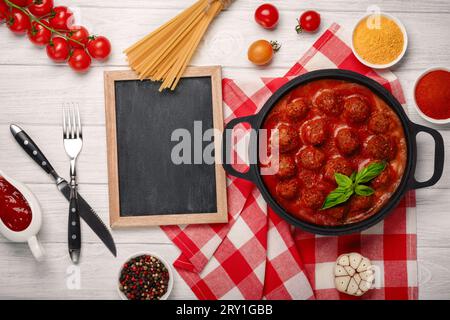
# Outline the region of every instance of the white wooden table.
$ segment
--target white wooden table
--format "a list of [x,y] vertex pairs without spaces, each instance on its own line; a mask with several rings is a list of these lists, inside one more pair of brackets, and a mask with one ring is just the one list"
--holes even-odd
[[[115,282],[119,265],[129,254],[142,250],[154,251],[173,261],[180,253],[159,228],[113,231],[119,254],[115,260],[85,224],[82,229],[83,241],[82,262],[78,271],[68,268],[71,264],[67,252],[67,203],[43,171],[37,167],[15,143],[9,131],[9,124],[13,122],[22,125],[45,152],[57,171],[67,174],[68,162],[62,146],[61,129],[61,103],[74,101],[80,103],[85,129],[85,143],[78,167],[81,192],[105,221],[108,221],[108,205],[103,80],[103,71],[127,68],[122,50],[185,8],[194,0],[134,0],[120,1],[98,0],[54,0],[57,4],[73,6],[79,16],[78,21],[94,33],[109,36],[115,52],[106,64],[95,64],[87,75],[77,75],[64,65],[56,65],[47,59],[45,51],[34,47],[27,39],[13,36],[5,26],[0,26],[0,169],[28,184],[41,201],[45,220],[39,237],[48,251],[48,259],[42,263],[35,263],[26,244],[13,244],[0,236],[0,298],[45,298],[116,299]],[[333,22],[337,22],[345,28],[350,28],[371,2],[350,0],[316,1],[273,0],[280,10],[281,20],[276,32],[265,31],[253,21],[253,11],[261,1],[253,0],[238,0],[230,9],[222,13],[214,23],[191,64],[197,65],[220,64],[226,77],[278,76],[284,73],[316,39],[317,35],[296,35],[294,28],[297,17],[302,10],[313,8],[321,12],[323,30]],[[400,79],[407,96],[411,120],[424,124],[412,107],[412,90],[414,81],[424,69],[434,65],[450,67],[450,36],[450,4],[449,0],[411,1],[377,1],[382,10],[396,15],[406,26],[410,39],[408,52],[401,65],[393,70]],[[447,162],[444,175],[435,187],[417,191],[418,222],[419,297],[424,299],[439,298],[450,298],[450,169]],[[270,67],[258,68],[247,63],[246,51],[250,42],[259,38],[275,39],[282,42],[283,46]],[[419,142],[418,177],[425,179],[431,175],[433,148],[429,137],[423,136]],[[192,292],[177,275],[172,298],[194,298]],[[81,290],[68,290],[74,273],[80,271]],[[448,153],[450,143],[450,126],[442,126],[438,128],[444,136]]]

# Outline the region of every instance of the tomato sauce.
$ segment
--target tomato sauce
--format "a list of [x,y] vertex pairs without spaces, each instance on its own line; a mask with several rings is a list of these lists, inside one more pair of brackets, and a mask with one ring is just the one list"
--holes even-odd
[[[314,224],[332,226],[358,222],[378,212],[396,190],[405,170],[407,153],[405,136],[401,122],[395,112],[381,99],[365,86],[344,81],[331,79],[314,81],[296,88],[284,96],[274,107],[267,116],[262,128],[269,130],[267,151],[270,162],[259,167],[271,166],[277,169],[276,174],[262,175],[262,179],[273,198],[291,215]],[[327,195],[337,187],[333,174],[338,172],[348,176],[360,170],[373,161],[387,161],[386,169],[368,184],[376,192],[370,197],[353,196],[344,204],[325,210],[320,210]],[[278,149],[278,156],[271,154],[272,148]]]
[[14,186],[10,184],[7,180],[0,176],[0,218],[3,223],[11,230],[17,232],[23,231],[29,226],[32,220],[32,212],[30,207],[27,201],[21,193]]
[[445,119],[450,119],[450,72],[443,70],[436,70],[428,73],[419,80],[415,90],[415,99],[418,106],[424,114],[431,118],[440,120]]

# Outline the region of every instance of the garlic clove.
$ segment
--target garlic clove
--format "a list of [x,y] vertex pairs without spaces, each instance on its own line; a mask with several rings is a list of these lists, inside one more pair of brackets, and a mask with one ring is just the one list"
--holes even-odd
[[371,266],[371,263],[369,259],[365,258],[363,258],[360,263],[356,270],[357,272],[361,272],[366,271],[369,266]]
[[339,265],[336,265],[335,268],[335,276],[343,276],[348,275],[348,274],[344,267]]
[[346,290],[346,294],[347,293],[351,295],[355,295],[359,288],[359,287],[354,278],[351,278],[348,286]]
[[355,269],[350,266],[345,266],[344,268],[348,275],[353,276],[355,273],[356,272]]
[[356,282],[358,285],[359,285],[362,279],[361,278],[359,274],[357,272],[353,277],[353,278]]
[[350,276],[343,276],[339,277],[336,277],[335,280],[335,285],[338,291],[342,292],[346,292],[348,286],[351,278]]
[[338,264],[342,266],[346,266],[350,265],[349,256],[347,255],[341,255],[338,259],[337,264]]
[[364,280],[363,279],[359,285],[359,288],[364,292],[368,291],[372,287],[372,283]]
[[349,255],[350,265],[351,267],[356,270],[357,269],[359,265],[362,260],[362,256],[360,254],[356,253],[352,253]]
[[365,280],[370,282],[373,281],[374,275],[374,274],[373,270],[370,269],[363,272],[360,272],[359,274],[362,280]]

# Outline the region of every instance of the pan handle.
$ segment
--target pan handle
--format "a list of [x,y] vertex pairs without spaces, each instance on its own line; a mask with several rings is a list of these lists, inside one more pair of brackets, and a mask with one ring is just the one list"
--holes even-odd
[[231,157],[232,141],[231,142],[233,128],[240,123],[249,123],[253,130],[253,122],[256,116],[252,115],[253,116],[246,116],[233,119],[226,125],[223,133],[222,146],[222,164],[225,171],[231,175],[250,181],[253,181],[252,176],[250,172],[250,169],[245,172],[240,172],[234,169],[230,162]]
[[417,134],[421,132],[425,132],[431,135],[435,142],[434,168],[434,171],[432,176],[429,180],[421,182],[416,180],[414,174],[411,177],[409,185],[409,189],[417,189],[432,186],[438,182],[441,177],[443,173],[445,152],[445,148],[443,139],[441,134],[437,130],[424,126],[415,123],[411,123],[411,128],[414,140],[414,144],[416,144],[416,138]]

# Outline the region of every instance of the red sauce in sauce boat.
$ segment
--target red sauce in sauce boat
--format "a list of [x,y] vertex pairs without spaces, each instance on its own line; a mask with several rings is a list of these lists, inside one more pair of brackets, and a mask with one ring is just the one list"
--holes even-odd
[[6,175],[0,169],[0,233],[12,242],[27,242],[34,256],[38,261],[42,260],[45,253],[36,236],[41,227],[42,221],[42,215],[40,206],[38,200],[30,190],[24,185]]

